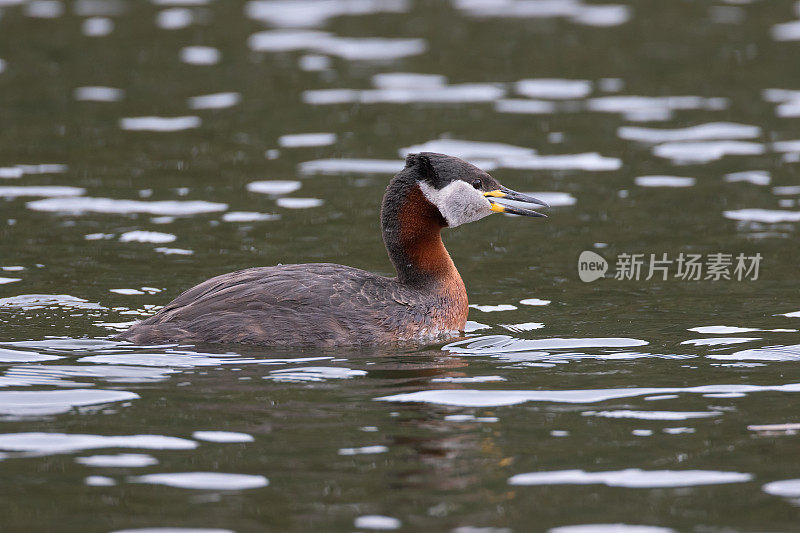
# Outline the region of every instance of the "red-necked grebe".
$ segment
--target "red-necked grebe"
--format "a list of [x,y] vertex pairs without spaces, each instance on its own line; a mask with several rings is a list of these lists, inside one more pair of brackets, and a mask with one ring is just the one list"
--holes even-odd
[[134,325],[118,337],[140,344],[175,342],[204,343],[244,343],[271,346],[326,346],[383,344],[440,338],[464,329],[468,312],[468,301],[465,286],[441,239],[440,230],[478,220],[494,212],[533,216],[545,216],[531,210],[498,204],[494,199],[501,198],[546,206],[546,202],[506,189],[487,173],[460,159],[442,154],[424,152],[407,156],[405,168],[390,181],[383,199],[381,221],[384,243],[398,276],[389,278],[351,267],[330,263],[284,265],[246,269],[212,278],[184,292],[153,316]]

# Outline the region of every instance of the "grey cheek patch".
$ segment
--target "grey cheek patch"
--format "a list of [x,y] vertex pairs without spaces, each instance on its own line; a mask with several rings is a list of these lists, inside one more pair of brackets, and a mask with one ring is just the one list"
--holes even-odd
[[465,182],[457,180],[438,190],[422,181],[419,185],[426,198],[438,208],[450,227],[455,227],[466,223],[475,221],[491,214],[490,203],[480,192]]

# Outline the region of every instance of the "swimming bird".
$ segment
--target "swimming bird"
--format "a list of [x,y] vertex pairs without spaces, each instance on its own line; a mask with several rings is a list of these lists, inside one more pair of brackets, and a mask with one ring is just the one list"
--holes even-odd
[[465,327],[468,311],[466,287],[441,239],[441,229],[476,221],[493,213],[507,213],[535,217],[544,215],[526,208],[503,205],[495,200],[504,199],[545,206],[545,202],[506,188],[486,172],[458,158],[436,153],[424,152],[408,155],[403,170],[391,179],[382,201],[381,222],[384,243],[397,275],[391,278],[355,268],[331,263],[283,265],[245,269],[212,278],[184,292],[154,315],[134,325],[118,337],[139,344],[179,342],[202,343],[243,343],[269,346],[318,347],[390,344],[409,341],[429,341],[454,335]]

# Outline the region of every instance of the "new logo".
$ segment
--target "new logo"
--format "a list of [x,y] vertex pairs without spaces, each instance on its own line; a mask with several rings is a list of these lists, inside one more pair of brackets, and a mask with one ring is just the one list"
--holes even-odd
[[583,251],[580,255],[578,261],[578,272],[580,279],[584,282],[592,282],[603,277],[608,270],[608,262],[600,255],[592,251]]

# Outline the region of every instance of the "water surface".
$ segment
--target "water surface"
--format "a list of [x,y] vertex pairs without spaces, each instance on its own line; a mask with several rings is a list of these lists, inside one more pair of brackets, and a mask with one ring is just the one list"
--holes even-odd
[[[106,532],[160,527],[202,531],[627,531],[788,531],[796,529],[800,480],[797,404],[800,400],[800,301],[798,271],[800,83],[792,66],[800,35],[797,6],[790,1],[586,2],[579,0],[155,1],[0,1],[0,521],[4,530]],[[337,262],[391,275],[377,223],[382,192],[407,152],[440,150],[472,161],[515,190],[534,193],[553,204],[546,221],[497,216],[446,232],[445,241],[468,287],[471,306],[467,338],[443,345],[382,349],[298,351],[236,346],[132,346],[109,338],[201,280],[236,269],[280,263]],[[613,279],[622,253],[677,260],[680,254],[762,256],[758,279],[681,279],[672,262],[667,278]],[[605,278],[586,284],[578,276],[578,256],[591,250],[610,262]]]

